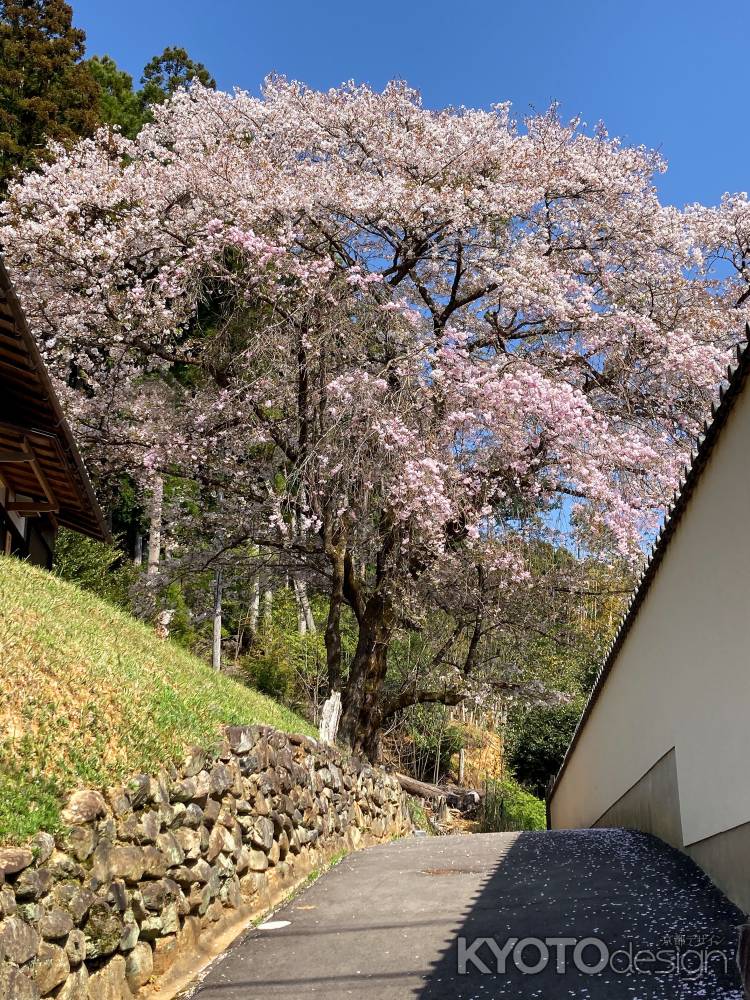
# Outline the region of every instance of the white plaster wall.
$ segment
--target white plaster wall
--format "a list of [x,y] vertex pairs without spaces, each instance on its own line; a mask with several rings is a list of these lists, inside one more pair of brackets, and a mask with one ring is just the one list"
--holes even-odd
[[589,827],[671,748],[675,747],[684,846],[750,821],[750,560],[750,389],[737,400],[676,530],[641,608],[586,724],[551,803],[552,824],[556,827]]

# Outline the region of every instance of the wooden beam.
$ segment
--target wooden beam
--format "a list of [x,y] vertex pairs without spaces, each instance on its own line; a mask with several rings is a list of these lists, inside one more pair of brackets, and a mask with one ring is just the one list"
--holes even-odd
[[5,503],[5,509],[11,512],[15,512],[23,515],[49,513],[54,513],[60,510],[56,505],[42,502],[28,501],[10,501]]
[[31,466],[42,488],[48,504],[47,508],[44,512],[59,512],[59,504],[43,470],[35,455],[32,447],[27,437],[24,437],[23,444],[23,450],[30,454],[32,458],[31,462]]
[[[29,438],[24,435],[21,451],[0,451],[0,464],[26,464],[30,465],[44,497],[44,501],[18,500],[9,501],[5,503],[5,509],[25,516],[47,513],[59,513],[60,507],[53,490],[35,454]],[[26,489],[19,491],[25,493]]]

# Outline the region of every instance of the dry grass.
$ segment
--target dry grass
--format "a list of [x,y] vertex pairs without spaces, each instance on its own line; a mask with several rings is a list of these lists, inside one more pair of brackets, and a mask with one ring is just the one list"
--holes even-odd
[[[465,748],[464,786],[481,790],[487,778],[502,778],[504,771],[504,756],[502,739],[499,734],[470,724],[454,720],[454,724],[462,732]],[[453,772],[458,773],[458,755],[454,755],[451,764]]]
[[222,724],[266,723],[288,731],[313,732],[308,723],[270,699],[236,681],[218,674],[176,645],[158,640],[150,629],[105,602],[49,574],[13,559],[0,556],[0,827],[0,843],[20,840],[42,827],[55,826],[62,793],[78,785],[105,786],[137,770],[152,771],[165,762],[179,760],[188,744],[212,745]]

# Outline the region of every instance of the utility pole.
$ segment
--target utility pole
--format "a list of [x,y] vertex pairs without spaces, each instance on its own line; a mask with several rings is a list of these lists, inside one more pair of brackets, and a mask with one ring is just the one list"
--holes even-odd
[[156,575],[159,571],[163,509],[164,483],[161,475],[157,475],[153,482],[150,516],[148,547],[148,553],[147,576]]
[[222,649],[221,645],[222,635],[222,570],[219,566],[216,571],[215,580],[215,595],[213,617],[213,638],[212,661],[213,670],[221,671],[221,653]]

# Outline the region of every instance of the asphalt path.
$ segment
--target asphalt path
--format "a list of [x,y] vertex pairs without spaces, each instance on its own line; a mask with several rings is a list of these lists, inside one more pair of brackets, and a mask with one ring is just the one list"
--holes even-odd
[[459,1000],[500,998],[558,1000],[650,1000],[664,997],[679,1000],[743,1000],[735,964],[737,927],[745,918],[689,859],[654,838],[618,829],[412,838],[353,854],[274,914],[267,927],[254,928],[241,937],[186,994],[196,1000],[301,1000],[305,998],[381,1000]]

